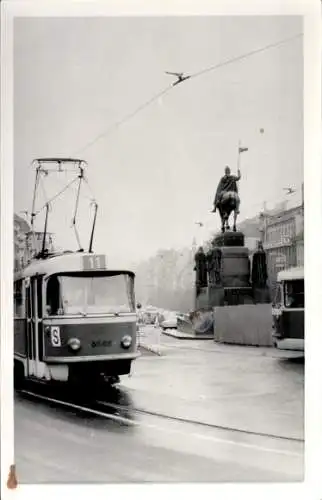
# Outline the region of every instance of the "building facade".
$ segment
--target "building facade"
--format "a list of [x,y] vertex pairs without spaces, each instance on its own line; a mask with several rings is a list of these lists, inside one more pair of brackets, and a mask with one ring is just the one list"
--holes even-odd
[[[43,232],[38,232],[32,233],[29,225],[26,220],[14,213],[14,270],[15,272],[20,270],[28,264],[31,260],[42,248]],[[47,234],[46,239],[46,247],[50,251],[54,251],[53,238],[53,234]]]
[[[26,235],[26,252],[28,260],[29,261],[37,254],[42,250],[43,241],[44,233],[42,232],[33,232],[29,231]],[[54,252],[53,237],[53,233],[47,233],[46,235],[45,248],[49,250],[49,252]]]
[[283,209],[274,213],[268,214],[261,214],[260,219],[263,246],[267,256],[269,281],[272,288],[275,286],[277,275],[280,270],[286,269],[297,266],[304,266],[304,207],[301,205],[288,209]]
[[14,271],[18,271],[25,266],[28,260],[26,244],[26,234],[30,231],[30,227],[28,223],[21,217],[14,213]]

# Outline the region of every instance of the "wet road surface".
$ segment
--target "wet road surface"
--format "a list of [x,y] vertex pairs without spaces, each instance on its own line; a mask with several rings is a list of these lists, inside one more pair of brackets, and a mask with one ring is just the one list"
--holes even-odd
[[[185,341],[162,336],[161,341],[162,356],[156,356],[151,363],[147,357],[134,366],[133,377],[123,379],[123,385],[132,391],[138,405],[161,413],[165,411],[178,416],[183,416],[196,420],[219,425],[295,438],[304,439],[304,360],[300,354],[288,353],[269,348],[255,348],[219,345],[211,341]],[[153,332],[153,328],[145,328],[153,341],[158,332]]]
[[[303,438],[304,361],[277,359],[269,355],[270,351],[231,347],[215,350],[215,345],[196,341],[191,349],[191,341],[176,341],[170,338],[163,342],[163,356],[143,356],[135,363],[132,378],[123,378],[120,387],[108,396],[108,401],[122,405],[126,410],[117,412],[134,421],[137,425],[124,425],[116,421],[83,414],[17,395],[15,399],[15,444],[18,479],[20,483],[101,482],[168,482],[299,481],[303,480],[304,443],[295,439]],[[281,439],[220,428],[220,426],[242,429],[248,431],[286,436],[292,440]],[[132,408],[146,410],[150,414],[138,413]],[[174,419],[157,416],[152,413],[170,416]],[[176,421],[175,416],[187,421]]]

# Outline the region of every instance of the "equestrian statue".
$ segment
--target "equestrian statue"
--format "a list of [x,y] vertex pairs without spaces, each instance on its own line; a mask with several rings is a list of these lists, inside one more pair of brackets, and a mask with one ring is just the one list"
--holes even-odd
[[230,169],[227,165],[225,169],[225,175],[221,179],[218,185],[214,202],[214,209],[211,211],[214,212],[218,209],[220,216],[222,225],[221,229],[222,233],[230,229],[229,222],[229,218],[232,212],[234,212],[234,216],[233,231],[236,232],[236,222],[238,214],[239,214],[240,200],[238,193],[238,188],[237,183],[241,178],[240,170],[237,171],[237,175],[232,175]]

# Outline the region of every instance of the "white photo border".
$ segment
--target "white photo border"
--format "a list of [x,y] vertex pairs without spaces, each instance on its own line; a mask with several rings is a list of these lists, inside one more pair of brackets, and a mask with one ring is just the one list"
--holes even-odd
[[[320,256],[322,243],[321,98],[321,37],[320,2],[316,0],[270,0],[248,0],[244,2],[229,1],[185,0],[157,1],[129,0],[96,2],[92,1],[47,1],[21,2],[13,0],[1,2],[1,199],[1,389],[1,491],[4,498],[55,498],[60,495],[71,495],[76,497],[109,498],[117,499],[126,495],[149,497],[157,495],[211,495],[217,498],[239,498],[244,495],[249,499],[284,498],[322,498],[321,464],[322,460],[322,363],[320,359],[322,350],[319,315],[322,310],[322,294],[320,284],[322,273],[322,264]],[[57,486],[23,485],[14,490],[7,490],[6,483],[10,465],[14,464],[13,358],[13,282],[13,73],[13,21],[15,17],[33,17],[120,16],[127,15],[277,15],[304,15],[304,142],[305,230],[306,329],[305,406],[306,462],[304,483],[290,484],[259,484],[149,485],[149,487],[129,485],[61,485]]]

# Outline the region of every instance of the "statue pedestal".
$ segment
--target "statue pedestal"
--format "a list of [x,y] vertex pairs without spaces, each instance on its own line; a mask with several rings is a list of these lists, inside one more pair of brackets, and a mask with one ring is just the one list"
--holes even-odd
[[[220,267],[212,267],[212,271],[208,272],[212,274],[211,282],[207,287],[202,288],[196,298],[195,305],[195,310],[206,309],[227,305],[237,305],[247,303],[253,303],[252,298],[252,289],[250,285],[250,267],[249,252],[248,248],[244,246],[244,234],[240,232],[224,232],[216,235],[213,241],[213,246],[210,255],[210,263],[216,261],[215,265]],[[216,272],[220,279],[220,283],[216,283]]]
[[[219,339],[244,343],[244,344],[269,345],[268,316],[270,298],[267,287],[260,287],[260,283],[265,281],[256,281],[257,286],[251,286],[250,281],[251,265],[248,248],[244,245],[245,238],[243,232],[229,232],[217,234],[212,243],[212,248],[207,254],[207,260],[209,285],[200,289],[195,301],[195,312],[204,318],[203,323],[207,326],[209,322],[207,315],[214,311],[214,325],[213,329],[215,341]],[[238,323],[242,319],[243,327],[249,330],[251,335],[242,336],[240,331],[235,339],[235,332],[239,331],[242,326]],[[260,263],[257,257],[256,269],[259,269],[259,276],[265,277],[265,265]],[[262,324],[260,317],[264,310],[265,339],[261,339],[260,330]],[[249,313],[249,321],[244,320]],[[257,320],[259,328],[255,325]],[[232,318],[228,321],[230,314]]]
[[219,306],[224,305],[224,300],[225,292],[223,286],[209,285],[208,287],[202,288],[200,294],[196,297],[195,306],[195,311],[202,310],[210,310],[215,306]]
[[196,296],[195,303],[195,310],[197,311],[203,309],[209,309],[208,291],[208,287],[203,287],[198,290],[200,290],[198,295]]
[[249,251],[247,247],[233,246],[224,246],[220,248],[222,254],[221,273],[221,281],[224,288],[242,288],[250,286],[250,270]]
[[208,294],[207,292],[208,299],[208,303],[211,308],[224,305],[225,297],[225,291],[223,287],[214,285],[209,285],[208,288]]
[[232,231],[228,231],[224,233],[220,233],[216,234],[213,243],[214,246],[221,247],[244,247],[244,244],[245,238],[243,233],[239,231],[234,232]]

